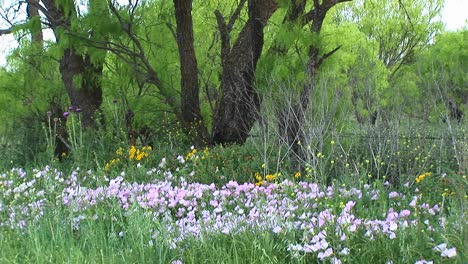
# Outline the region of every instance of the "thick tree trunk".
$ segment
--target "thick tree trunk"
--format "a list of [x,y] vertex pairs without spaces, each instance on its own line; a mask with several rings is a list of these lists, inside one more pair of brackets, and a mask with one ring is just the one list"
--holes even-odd
[[202,117],[200,107],[199,92],[198,69],[196,56],[194,46],[194,40],[192,14],[192,0],[174,0],[175,12],[177,28],[176,31],[177,44],[178,44],[181,72],[181,115],[184,126],[189,132],[190,135],[198,145],[206,145],[209,140],[209,134]]
[[88,128],[96,126],[96,114],[99,109],[102,102],[102,94],[101,81],[103,68],[102,64],[93,64],[88,53],[84,56],[77,54],[74,49],[69,48],[64,51],[64,54],[60,62],[60,70],[64,84],[70,99],[72,105],[74,109],[81,109],[81,121],[83,126]]
[[249,19],[239,35],[231,50],[229,46],[229,30],[223,29],[224,24],[218,14],[218,22],[222,36],[223,41],[222,46],[222,70],[221,89],[222,95],[220,99],[217,103],[213,119],[212,140],[213,144],[223,144],[236,143],[243,144],[246,140],[253,125],[256,120],[260,110],[260,98],[254,86],[255,72],[257,63],[262,51],[264,40],[264,35],[263,30],[268,20],[277,8],[277,1],[269,0],[250,0],[248,6]]

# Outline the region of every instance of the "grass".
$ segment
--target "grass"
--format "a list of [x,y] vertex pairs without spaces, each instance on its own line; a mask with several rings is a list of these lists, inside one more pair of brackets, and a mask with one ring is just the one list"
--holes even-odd
[[[330,186],[322,186],[313,183],[284,180],[257,186],[252,183],[241,184],[233,181],[221,186],[200,184],[182,179],[189,162],[179,162],[179,167],[174,168],[166,164],[156,170],[143,167],[134,168],[133,172],[154,172],[146,182],[127,180],[127,175],[119,174],[96,183],[110,173],[75,170],[67,174],[49,167],[33,170],[13,170],[3,173],[1,180],[1,243],[0,262],[5,263],[305,263],[405,263],[415,263],[422,260],[431,260],[435,263],[465,263],[467,258],[466,245],[466,193],[445,192],[446,179],[453,179],[462,186],[456,190],[462,192],[467,189],[466,176],[431,174],[418,182],[412,181],[397,189],[381,181],[350,186],[336,182]],[[446,247],[439,252],[434,248],[445,243]],[[163,178],[172,170],[173,179]]]
[[[20,141],[2,139],[0,179],[0,263],[289,263],[468,263],[466,207],[468,185],[466,168],[467,138],[462,125],[449,132],[420,126],[416,129],[389,127],[371,130],[365,127],[356,134],[328,131],[320,138],[310,138],[303,146],[306,151],[305,171],[300,173],[289,168],[287,151],[269,135],[259,134],[253,137],[243,146],[216,147],[200,149],[193,147],[157,144],[152,148],[145,146],[129,146],[123,141],[114,146],[111,133],[91,135],[77,131],[84,141],[76,141],[74,152],[58,160],[51,156],[51,146],[31,163],[17,161],[29,159],[22,154]],[[92,137],[92,144],[85,144]]]

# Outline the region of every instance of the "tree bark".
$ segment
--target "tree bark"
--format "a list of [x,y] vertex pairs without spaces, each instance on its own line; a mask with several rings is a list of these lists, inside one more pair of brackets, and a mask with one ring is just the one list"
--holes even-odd
[[176,31],[176,38],[179,52],[181,77],[181,115],[184,126],[189,132],[190,136],[196,141],[198,145],[206,145],[209,140],[209,133],[204,123],[200,108],[199,90],[198,69],[197,61],[194,46],[194,39],[192,13],[192,0],[174,0],[176,22],[177,26]]
[[277,3],[273,0],[249,0],[248,5],[248,13],[249,17],[232,48],[229,47],[229,31],[221,16],[217,14],[219,28],[220,27],[222,43],[222,67],[221,90],[222,94],[220,99],[217,103],[213,119],[212,136],[212,142],[215,144],[226,144],[235,143],[242,144],[245,142],[254,123],[257,119],[261,104],[259,96],[254,85],[256,65],[261,54],[264,42],[264,36],[263,29],[271,16],[277,8]]
[[96,123],[96,115],[102,102],[102,94],[101,81],[103,68],[102,64],[93,64],[88,53],[83,58],[83,55],[77,54],[73,48],[69,48],[64,51],[63,56],[60,61],[60,72],[72,106],[75,110],[79,108],[81,109],[81,121],[83,126],[87,128],[95,127]]

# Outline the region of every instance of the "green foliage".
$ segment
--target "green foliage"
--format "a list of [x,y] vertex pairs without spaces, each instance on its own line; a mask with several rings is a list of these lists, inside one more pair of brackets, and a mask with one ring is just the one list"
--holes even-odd
[[[425,95],[437,95],[432,98],[422,97],[427,101],[434,103],[445,102],[449,99],[454,101],[461,108],[468,103],[468,89],[466,85],[468,82],[468,78],[466,74],[468,70],[466,63],[468,60],[467,44],[468,30],[461,30],[457,32],[448,32],[440,35],[436,38],[436,42],[425,51],[419,55],[415,66],[418,76],[418,84]],[[439,113],[432,113],[433,115],[440,116]]]
[[356,22],[362,32],[364,32],[369,38],[378,41],[379,57],[386,66],[390,69],[392,73],[396,72],[402,63],[408,63],[417,51],[421,49],[430,42],[433,37],[441,28],[441,23],[434,20],[440,12],[442,5],[442,0],[421,1],[417,0],[405,1],[391,0],[393,1],[353,1],[348,5],[343,7],[343,12],[338,16],[343,16],[345,20]]

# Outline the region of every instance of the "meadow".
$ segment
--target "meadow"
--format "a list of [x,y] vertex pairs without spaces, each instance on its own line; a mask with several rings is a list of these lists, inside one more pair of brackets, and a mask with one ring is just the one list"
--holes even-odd
[[453,263],[468,264],[467,192],[468,188],[468,69],[468,26],[449,32],[440,20],[445,0],[365,1],[336,0],[252,1],[99,1],[31,0],[27,1],[0,1],[0,35],[11,35],[17,41],[0,70],[0,263],[160,263],[164,264],[215,263],[319,263],[394,264]]
[[[391,172],[393,158],[388,155],[378,159],[362,155],[352,160],[352,155],[344,156],[340,151],[345,143],[337,137],[328,143],[329,147],[315,154],[303,173],[285,169],[278,153],[263,157],[252,142],[242,146],[180,149],[172,154],[162,148],[146,146],[120,146],[102,162],[92,169],[79,166],[82,157],[63,157],[65,161],[52,160],[49,165],[19,167],[4,165],[0,177],[0,263],[7,263],[420,263],[467,263],[468,256],[467,247],[468,238],[466,214],[467,186],[466,173],[450,170],[447,156],[441,156],[434,146],[408,137],[404,138],[398,166],[404,168],[397,181],[382,171]],[[319,177],[328,174],[327,180]]]

